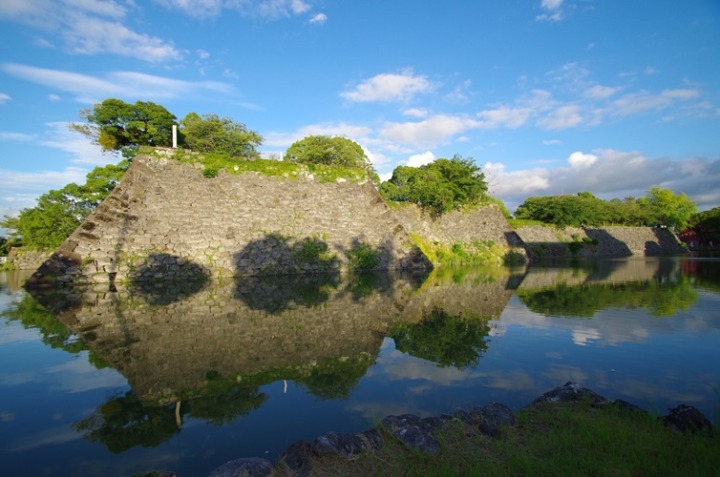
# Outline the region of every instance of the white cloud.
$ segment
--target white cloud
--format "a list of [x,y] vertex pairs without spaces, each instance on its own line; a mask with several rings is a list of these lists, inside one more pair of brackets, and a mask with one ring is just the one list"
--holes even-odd
[[326,14],[322,13],[318,13],[311,17],[309,21],[310,24],[317,25],[322,25],[326,22],[328,18]]
[[585,154],[581,152],[573,152],[568,158],[568,162],[572,168],[578,169],[583,168],[587,168],[593,165],[597,161],[598,157],[592,154]]
[[[62,0],[58,1],[40,0],[10,0],[0,3],[0,17],[19,22],[57,36],[58,40],[62,41],[66,49],[74,53],[91,55],[101,53],[108,53],[135,58],[150,62],[158,62],[181,59],[181,54],[171,43],[159,38],[133,31],[122,23],[128,13],[125,4],[116,1],[80,0]],[[46,40],[42,41],[47,44],[52,44]]]
[[61,150],[71,154],[71,163],[87,164],[95,166],[104,165],[110,162],[117,162],[120,158],[115,154],[104,153],[99,145],[93,144],[91,140],[81,134],[71,130],[68,122],[53,122],[47,124],[49,130],[44,133],[39,143],[44,146]]
[[542,0],[540,6],[545,12],[535,17],[537,21],[545,21],[556,22],[560,21],[564,19],[564,12],[562,8],[563,0]]
[[276,132],[269,132],[262,134],[265,139],[263,145],[273,147],[288,147],[293,143],[308,136],[316,135],[335,136],[340,136],[347,137],[357,142],[371,133],[371,129],[365,126],[354,125],[342,122],[337,124],[329,123],[324,123],[308,125],[290,133]]
[[432,162],[436,159],[435,155],[430,151],[423,152],[425,153],[417,154],[412,156],[407,160],[406,165],[412,167],[419,167],[428,164]]
[[183,13],[193,17],[202,19],[216,17],[221,13],[223,6],[223,0],[154,0],[159,4],[168,9],[181,11]]
[[591,99],[604,99],[608,98],[613,95],[618,91],[618,88],[614,88],[606,86],[595,84],[587,88],[584,94],[587,97]]
[[419,118],[424,118],[428,116],[428,111],[424,109],[418,108],[411,108],[403,111],[402,114],[406,116],[414,117]]
[[437,115],[420,122],[388,123],[379,131],[382,136],[404,144],[409,144],[419,148],[426,148],[435,146],[440,143],[457,134],[472,128],[477,128],[481,126],[480,122],[461,116]]
[[491,109],[480,111],[477,115],[480,119],[479,127],[486,128],[491,128],[506,127],[514,129],[524,125],[533,117],[538,115],[545,111],[549,110],[555,103],[550,93],[543,90],[533,90],[530,96],[518,99],[513,106],[501,105]]
[[576,103],[559,107],[543,118],[539,120],[537,124],[542,128],[551,130],[564,129],[576,126],[582,122],[584,118],[579,114],[580,108]]
[[563,142],[557,139],[546,139],[548,140],[543,140],[542,143],[543,145],[550,146],[559,145]]
[[678,102],[696,98],[701,95],[697,89],[673,89],[671,90],[664,90],[659,93],[653,93],[646,91],[626,94],[604,107],[599,108],[596,113],[599,117],[606,116],[626,116],[641,113],[647,111],[664,109]]
[[4,104],[6,102],[11,100],[12,98],[8,95],[4,93],[0,93],[0,105]]
[[508,172],[503,164],[487,163],[483,168],[492,194],[502,200],[512,211],[530,195],[545,195],[573,194],[582,191],[590,191],[602,199],[623,198],[628,196],[643,197],[652,186],[659,185],[680,193],[684,192],[697,203],[699,210],[720,206],[720,190],[717,186],[720,181],[720,159],[686,159],[682,161],[674,161],[666,158],[650,159],[638,152],[626,152],[609,149],[600,149],[591,153],[575,152],[568,157],[567,167],[549,168],[537,168]]
[[364,81],[351,90],[340,93],[340,96],[349,101],[356,102],[378,102],[401,101],[408,100],[417,94],[430,92],[433,88],[433,85],[426,77],[414,75],[409,73],[396,74],[386,73],[377,75],[369,79]]
[[192,82],[128,71],[110,72],[102,78],[66,71],[48,69],[13,63],[5,63],[0,67],[5,73],[39,84],[74,94],[79,102],[92,104],[108,97],[124,97],[136,99],[169,99],[181,96],[185,96],[202,91],[212,91],[226,93],[231,92],[231,87],[224,83],[207,81],[197,82]]
[[36,136],[28,134],[9,131],[0,131],[0,141],[11,142],[27,142],[36,140]]
[[60,96],[59,96],[55,94],[49,94],[48,97],[49,100],[53,102],[59,101],[61,99]]

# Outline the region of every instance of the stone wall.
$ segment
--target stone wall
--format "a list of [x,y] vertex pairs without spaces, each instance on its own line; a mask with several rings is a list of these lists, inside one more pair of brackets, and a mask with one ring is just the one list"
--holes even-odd
[[599,258],[643,256],[677,255],[688,252],[668,228],[612,226],[600,228],[589,228],[569,227],[561,228],[542,226],[527,226],[517,229],[517,235],[523,240],[529,256],[532,260],[554,258]]
[[7,261],[13,269],[20,270],[36,270],[44,261],[48,259],[51,254],[50,252],[43,250],[38,251],[32,250],[25,250],[21,248],[12,248],[9,252]]
[[319,183],[309,174],[296,179],[266,176],[254,173],[230,175],[222,171],[216,178],[205,178],[199,168],[168,159],[138,156],[119,185],[40,269],[28,286],[34,286],[49,281],[74,282],[83,277],[99,282],[162,278],[188,280],[244,275],[287,273],[312,273],[347,269],[352,251],[368,246],[379,260],[375,269],[414,269],[431,267],[425,256],[414,246],[403,227],[391,212],[371,183],[357,184],[347,182]]
[[393,207],[393,211],[406,230],[416,233],[424,239],[448,246],[458,243],[487,242],[492,242],[498,245],[504,250],[508,251],[513,250],[525,255],[522,242],[512,229],[500,209],[492,205],[484,207],[461,210],[454,210],[436,217],[413,204],[402,204]]

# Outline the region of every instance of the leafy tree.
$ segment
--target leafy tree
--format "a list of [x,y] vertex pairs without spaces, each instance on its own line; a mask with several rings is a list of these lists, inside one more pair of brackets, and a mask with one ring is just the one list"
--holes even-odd
[[52,190],[40,196],[35,207],[21,210],[17,217],[6,217],[0,221],[0,226],[10,229],[13,239],[22,241],[23,246],[33,249],[56,249],[104,199],[121,179],[130,165],[126,159],[115,165],[109,165],[102,167],[97,167],[90,172],[84,185],[80,186],[74,183],[69,184],[58,190]]
[[693,215],[697,213],[696,204],[684,193],[677,195],[670,190],[662,187],[655,186],[648,191],[647,198],[643,200],[643,203],[648,204],[652,209],[659,222],[671,228],[680,230],[686,227]]
[[320,135],[306,137],[292,144],[288,149],[284,157],[285,161],[294,162],[302,164],[314,164],[347,167],[365,170],[374,181],[377,175],[361,146],[352,140],[337,136],[333,137]]
[[121,151],[127,157],[131,157],[138,146],[163,146],[167,147],[172,145],[172,126],[176,121],[176,117],[162,106],[151,102],[137,101],[134,105],[118,99],[111,98],[105,100],[101,103],[94,105],[92,109],[80,112],[88,124],[72,124],[71,128],[91,138],[106,151]]
[[483,174],[472,158],[463,158],[456,154],[452,159],[440,158],[431,163],[417,168],[406,166],[399,166],[393,171],[393,175],[390,180],[383,183],[380,188],[381,195],[388,200],[402,202],[411,202],[429,210],[436,215],[477,202],[484,197],[487,191],[487,184]]
[[206,114],[201,117],[197,113],[191,112],[185,116],[181,122],[181,139],[187,147],[195,151],[207,153],[212,152],[224,153],[232,157],[255,158],[260,157],[256,149],[262,142],[263,138],[256,132],[248,130],[244,124],[235,122],[228,118],[221,118],[215,114]]
[[708,211],[701,212],[693,216],[690,222],[691,227],[696,233],[699,239],[702,244],[709,244],[711,243],[715,245],[720,244],[720,207],[717,207]]

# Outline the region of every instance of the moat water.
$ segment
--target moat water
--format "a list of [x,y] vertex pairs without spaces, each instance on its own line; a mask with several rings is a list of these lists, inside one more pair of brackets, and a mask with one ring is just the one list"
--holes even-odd
[[572,379],[612,399],[621,398],[659,414],[680,403],[693,404],[718,425],[720,418],[720,258],[683,258],[639,258],[588,263],[541,265],[518,269],[469,267],[437,270],[427,276],[382,274],[226,280],[218,283],[137,286],[113,291],[99,289],[76,296],[32,296],[21,288],[25,274],[0,272],[0,460],[3,475],[46,476],[128,476],[145,469],[176,470],[184,477],[204,477],[228,459],[257,456],[273,461],[296,440],[310,441],[326,431],[355,432],[371,427],[387,414],[435,415],[500,400],[517,411],[545,391]]

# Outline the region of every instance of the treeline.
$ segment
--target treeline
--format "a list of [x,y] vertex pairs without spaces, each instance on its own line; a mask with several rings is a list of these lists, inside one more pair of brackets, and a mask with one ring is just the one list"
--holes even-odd
[[[16,217],[3,217],[0,226],[11,230],[10,238],[0,241],[3,250],[20,245],[33,249],[56,249],[107,196],[121,179],[141,146],[168,147],[173,146],[172,127],[178,125],[178,146],[221,158],[219,163],[230,166],[236,161],[261,160],[258,148],[263,142],[262,136],[239,122],[213,114],[188,113],[181,121],[163,106],[150,102],[137,101],[134,105],[112,97],[80,113],[86,122],[72,124],[71,129],[84,134],[105,151],[120,152],[124,159],[117,164],[96,168],[88,174],[85,185],[69,184],[61,189],[50,191],[39,198],[35,207],[23,209]],[[488,200],[486,178],[472,159],[455,156],[450,159],[442,158],[419,168],[398,166],[389,181],[380,185],[379,177],[361,146],[346,137],[309,136],[291,144],[282,160],[299,164],[332,166],[358,171],[374,182],[386,200],[415,203],[436,215],[458,208]],[[214,177],[218,171],[207,171],[206,177]]]
[[605,200],[599,199],[589,192],[581,192],[576,195],[542,196],[528,198],[518,208],[515,215],[517,219],[528,219],[561,226],[591,226],[614,225],[641,226],[665,226],[678,230],[684,229],[697,212],[696,204],[684,194],[677,195],[667,189],[659,187],[652,187],[645,197]]

